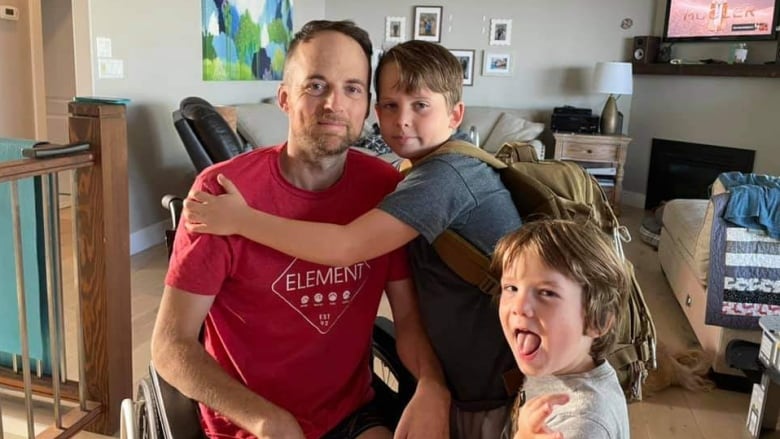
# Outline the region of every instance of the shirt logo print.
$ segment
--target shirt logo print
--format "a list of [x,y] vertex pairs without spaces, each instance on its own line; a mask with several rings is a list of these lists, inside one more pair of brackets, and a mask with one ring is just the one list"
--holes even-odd
[[272,291],[294,309],[321,334],[326,334],[333,328],[347,309],[363,288],[368,278],[371,268],[367,262],[361,262],[345,267],[330,267],[312,263],[295,258],[271,284]]

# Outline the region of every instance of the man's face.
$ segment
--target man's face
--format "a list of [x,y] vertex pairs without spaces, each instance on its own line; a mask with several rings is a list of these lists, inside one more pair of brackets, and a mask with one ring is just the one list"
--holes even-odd
[[368,61],[359,44],[351,38],[338,32],[327,31],[318,34],[311,40],[300,44],[288,62],[284,80],[278,91],[278,97],[281,108],[287,113],[290,121],[288,147],[291,154],[302,153],[312,160],[322,157],[339,155],[359,138],[367,112],[369,93],[367,81],[369,70]]

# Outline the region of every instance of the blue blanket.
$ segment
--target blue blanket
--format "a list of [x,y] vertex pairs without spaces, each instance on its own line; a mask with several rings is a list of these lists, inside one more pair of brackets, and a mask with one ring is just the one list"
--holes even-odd
[[723,214],[723,218],[733,223],[746,228],[765,230],[770,237],[780,240],[780,177],[755,174],[744,174],[740,172],[728,172],[720,174],[719,179],[731,195]]
[[[22,179],[17,182],[19,201],[22,264],[28,322],[29,352],[32,359],[44,359],[46,365],[49,360],[49,338],[45,268],[45,254],[41,208],[41,179],[36,177]],[[22,347],[20,336],[17,295],[16,258],[14,229],[12,225],[11,186],[9,182],[0,183],[0,366],[9,366],[13,363],[12,355],[21,355]],[[21,150],[32,146],[37,141],[5,138],[0,138],[0,162],[19,160],[23,158]]]

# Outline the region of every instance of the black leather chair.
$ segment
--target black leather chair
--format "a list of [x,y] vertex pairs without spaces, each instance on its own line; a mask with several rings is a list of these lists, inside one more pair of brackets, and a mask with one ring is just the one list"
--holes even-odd
[[187,97],[181,101],[179,109],[173,112],[174,125],[197,172],[201,171],[212,164],[227,160],[247,150],[246,147],[224,119],[208,101],[198,97]]

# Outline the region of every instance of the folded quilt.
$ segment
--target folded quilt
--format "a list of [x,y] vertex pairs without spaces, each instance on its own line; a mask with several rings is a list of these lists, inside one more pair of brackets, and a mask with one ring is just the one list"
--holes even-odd
[[724,187],[732,194],[722,217],[737,225],[751,229],[758,229],[766,231],[772,238],[780,239],[780,177],[776,177],[751,173],[745,174],[738,172],[721,173],[719,178]]
[[767,315],[780,315],[780,241],[772,238],[763,232],[730,226],[722,217],[729,199],[734,194],[724,193],[711,197],[714,207],[714,218],[711,235],[710,260],[707,294],[707,307],[705,320],[707,324],[739,329],[758,329],[758,318]]

